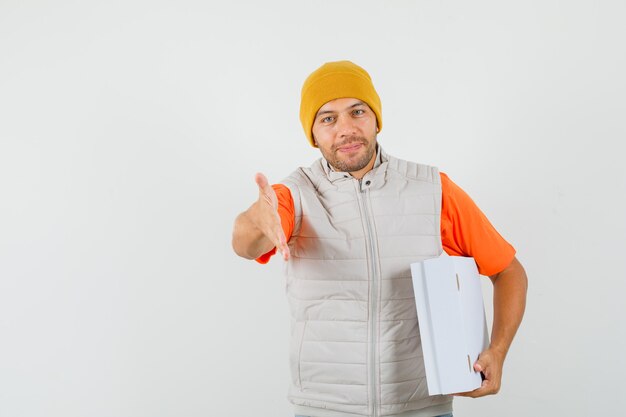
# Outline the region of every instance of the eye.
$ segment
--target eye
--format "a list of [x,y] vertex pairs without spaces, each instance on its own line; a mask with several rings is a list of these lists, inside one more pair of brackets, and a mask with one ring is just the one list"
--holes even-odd
[[328,116],[321,119],[322,124],[323,123],[329,123],[333,121],[334,119],[334,117],[330,116]]
[[361,109],[355,109],[353,112],[353,114],[358,116],[359,115],[363,115],[365,112],[365,110]]

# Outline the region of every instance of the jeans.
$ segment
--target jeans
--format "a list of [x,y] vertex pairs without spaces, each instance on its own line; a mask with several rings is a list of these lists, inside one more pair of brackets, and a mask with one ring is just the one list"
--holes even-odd
[[[449,413],[451,414],[447,414],[438,416],[439,417],[453,417],[453,414]],[[295,417],[311,417],[309,416],[295,415]]]

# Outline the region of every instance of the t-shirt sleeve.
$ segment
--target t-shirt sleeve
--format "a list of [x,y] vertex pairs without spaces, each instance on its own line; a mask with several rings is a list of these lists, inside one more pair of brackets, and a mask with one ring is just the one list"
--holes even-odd
[[[295,215],[294,202],[289,188],[282,184],[274,184],[272,187],[276,194],[278,201],[278,212],[281,219],[281,223],[287,242],[289,240],[293,232],[295,221]],[[256,261],[259,263],[264,264],[268,263],[270,259],[276,252],[275,246],[273,249],[257,258]]]
[[442,184],[442,204],[441,227],[442,244],[445,251],[452,256],[464,256],[473,257],[477,264],[480,274],[488,276],[495,275],[508,266],[515,256],[515,250],[497,231],[470,197],[444,173],[440,173]]

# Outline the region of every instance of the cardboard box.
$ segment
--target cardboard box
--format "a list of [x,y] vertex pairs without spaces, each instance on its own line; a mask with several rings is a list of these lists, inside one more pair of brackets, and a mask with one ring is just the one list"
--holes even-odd
[[443,256],[411,264],[411,268],[428,388],[430,395],[457,393],[471,391],[481,386],[482,381],[481,374],[473,370],[473,366],[480,353],[487,348],[489,342],[479,273],[474,258]]

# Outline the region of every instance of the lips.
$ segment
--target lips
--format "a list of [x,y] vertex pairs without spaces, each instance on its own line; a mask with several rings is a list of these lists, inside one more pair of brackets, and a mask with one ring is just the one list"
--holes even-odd
[[366,145],[360,141],[354,141],[340,146],[336,148],[338,152],[343,152],[348,153],[353,152],[358,150],[362,147]]
[[354,144],[347,145],[339,148],[338,150],[342,152],[351,152],[356,150],[363,146],[361,143],[352,143]]

